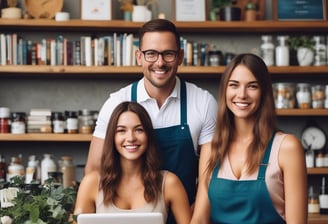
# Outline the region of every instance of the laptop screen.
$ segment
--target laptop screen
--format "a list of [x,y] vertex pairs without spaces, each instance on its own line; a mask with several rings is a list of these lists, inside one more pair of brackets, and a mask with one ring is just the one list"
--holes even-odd
[[78,223],[79,224],[164,224],[163,216],[161,213],[155,212],[144,212],[146,213],[138,212],[129,212],[125,213],[95,213],[89,214],[91,213],[85,213],[78,215],[77,219]]

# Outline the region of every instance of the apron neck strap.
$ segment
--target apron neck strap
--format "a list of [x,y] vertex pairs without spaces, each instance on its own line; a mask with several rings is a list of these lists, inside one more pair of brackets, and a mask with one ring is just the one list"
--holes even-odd
[[266,148],[264,156],[260,165],[258,176],[258,180],[259,179],[265,180],[265,174],[269,159],[271,151],[273,140],[275,135],[275,131],[274,131],[272,136]]

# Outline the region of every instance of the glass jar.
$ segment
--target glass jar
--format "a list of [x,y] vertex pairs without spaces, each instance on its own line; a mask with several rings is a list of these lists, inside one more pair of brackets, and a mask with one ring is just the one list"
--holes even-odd
[[313,188],[313,186],[311,186],[309,187],[308,202],[308,213],[320,213],[320,208],[318,195],[315,194]]
[[64,114],[61,112],[53,112],[52,115],[52,119],[53,133],[64,133],[65,129],[65,121]]
[[275,105],[277,109],[287,109],[294,108],[295,106],[295,84],[291,83],[276,83],[274,84],[273,85],[273,93],[275,101]]
[[313,85],[311,89],[312,89],[312,108],[317,109],[324,108],[325,94],[324,85]]
[[213,49],[208,52],[208,61],[209,59],[208,65],[211,66],[218,66],[223,65],[223,55],[221,51],[217,50],[215,46],[214,45]]
[[0,133],[9,133],[10,131],[10,109],[6,107],[0,107]]
[[26,133],[26,113],[24,112],[13,112],[11,118],[11,133],[14,134],[22,134]]
[[85,134],[89,134],[93,132],[94,123],[93,118],[93,116],[90,110],[86,109],[82,109],[84,110],[79,111],[78,121],[79,129],[79,133]]
[[311,85],[307,83],[298,83],[296,86],[296,96],[298,108],[305,109],[311,108]]
[[23,164],[22,166],[22,162],[21,158],[17,157],[11,157],[11,161],[8,167],[7,177],[6,175],[6,177],[8,182],[9,182],[11,178],[17,176],[24,177],[25,175],[25,170]]
[[75,167],[73,163],[73,158],[70,156],[62,156],[60,161],[59,162],[60,172],[62,172],[63,176],[63,187],[65,188],[70,186],[74,186],[76,180],[75,179]]
[[65,111],[66,121],[66,125],[67,133],[73,134],[78,133],[78,119],[77,112],[75,111]]

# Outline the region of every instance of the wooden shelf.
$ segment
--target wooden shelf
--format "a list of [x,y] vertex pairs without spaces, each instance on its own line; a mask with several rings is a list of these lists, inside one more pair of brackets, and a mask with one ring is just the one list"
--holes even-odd
[[328,215],[324,214],[308,214],[308,224],[327,224],[328,222]]
[[328,167],[323,167],[325,168],[307,168],[307,173],[311,175],[326,175],[324,174],[328,175]]
[[90,134],[63,134],[43,133],[30,133],[26,134],[0,134],[0,142],[3,141],[45,141],[64,142],[87,142],[91,141],[92,135]]
[[[179,32],[205,33],[278,33],[289,33],[293,32],[310,33],[312,32],[325,34],[328,30],[328,23],[325,21],[281,21],[264,20],[260,21],[254,21],[250,22],[240,21],[234,21],[230,22],[220,21],[190,22],[175,22],[176,25]],[[0,25],[3,30],[13,30],[17,33],[17,30],[31,30],[44,32],[44,29],[49,30],[59,30],[63,31],[67,30],[77,32],[86,31],[90,32],[91,31],[122,32],[138,32],[143,23],[139,22],[133,22],[120,20],[102,21],[90,21],[75,19],[67,21],[57,21],[49,19],[0,19]]]
[[[118,74],[125,75],[129,75],[142,74],[142,69],[138,66],[68,66],[60,65],[56,66],[42,65],[2,65],[0,68],[0,75],[5,74],[55,74],[59,75],[72,74],[88,74],[92,75],[96,74],[109,75],[109,76]],[[291,66],[275,67],[273,66],[268,68],[271,75],[275,76],[284,75],[313,75],[328,76],[328,66]],[[204,75],[208,75],[218,78],[223,72],[226,66],[180,66],[178,72],[180,74],[196,75],[200,78]]]
[[277,115],[282,116],[328,116],[328,109],[277,109]]

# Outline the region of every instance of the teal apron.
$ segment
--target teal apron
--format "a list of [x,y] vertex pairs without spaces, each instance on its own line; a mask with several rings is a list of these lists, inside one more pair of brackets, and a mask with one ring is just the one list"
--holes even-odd
[[265,174],[270,155],[273,138],[273,136],[268,145],[261,165],[259,169],[257,180],[248,180],[240,181],[217,178],[217,175],[219,171],[219,165],[214,169],[208,190],[208,196],[210,201],[211,211],[211,219],[213,223],[254,224],[258,223],[262,224],[273,223],[271,224],[286,223],[277,212],[273,205],[272,201],[265,182]]
[[[190,205],[195,201],[196,187],[196,180],[198,169],[198,161],[195,152],[192,139],[187,121],[187,107],[186,86],[185,82],[181,81],[181,88],[180,92],[181,98],[180,105],[181,115],[180,120],[181,124],[179,125],[163,128],[155,129],[157,143],[159,144],[161,155],[162,165],[162,169],[168,170],[174,173],[179,177],[183,184],[187,192]],[[138,83],[136,82],[132,84],[131,101],[137,101],[137,87]]]

